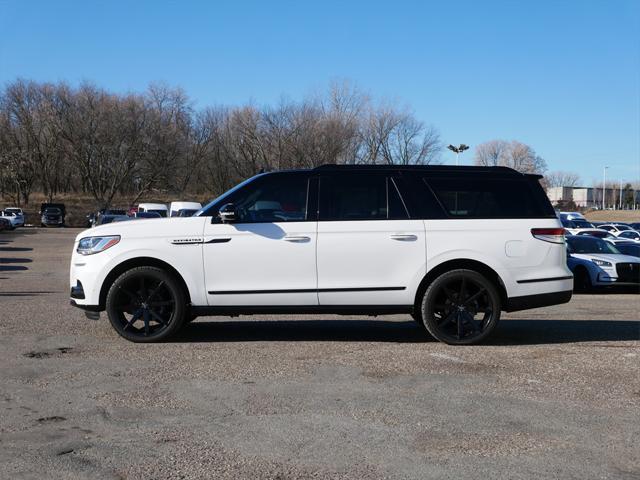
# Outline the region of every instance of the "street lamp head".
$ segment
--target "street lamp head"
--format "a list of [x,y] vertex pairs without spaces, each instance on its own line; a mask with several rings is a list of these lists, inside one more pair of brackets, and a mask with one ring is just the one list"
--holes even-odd
[[456,153],[460,153],[459,152],[458,148],[450,144],[450,145],[447,146],[448,149]]
[[462,152],[470,148],[468,147],[470,146],[468,146],[464,144],[460,144],[459,148],[458,146],[460,152]]

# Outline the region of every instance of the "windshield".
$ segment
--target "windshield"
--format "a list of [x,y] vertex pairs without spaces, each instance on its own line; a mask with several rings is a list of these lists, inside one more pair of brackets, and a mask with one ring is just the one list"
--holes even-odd
[[212,200],[195,213],[193,216],[201,216],[211,207],[212,207],[221,200],[226,197],[230,195],[236,191],[260,176],[265,174],[258,174],[246,180],[239,184],[217,197]]
[[5,213],[12,213],[18,215],[22,213],[20,209],[14,208],[7,208],[6,210],[5,208]]
[[597,238],[584,236],[585,237],[577,237],[567,238],[567,245],[569,253],[582,254],[621,254],[613,245],[606,241]]
[[57,215],[61,214],[61,210],[57,208],[48,208],[43,212],[46,214],[52,214]]

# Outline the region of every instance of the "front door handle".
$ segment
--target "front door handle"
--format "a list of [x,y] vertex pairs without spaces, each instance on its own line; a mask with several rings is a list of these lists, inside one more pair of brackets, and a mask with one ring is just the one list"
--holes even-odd
[[415,241],[419,238],[415,235],[411,234],[392,234],[390,237],[391,239],[399,241]]
[[295,236],[291,235],[293,236],[286,236],[285,235],[284,240],[290,242],[303,243],[308,242],[310,241],[310,237],[306,236]]

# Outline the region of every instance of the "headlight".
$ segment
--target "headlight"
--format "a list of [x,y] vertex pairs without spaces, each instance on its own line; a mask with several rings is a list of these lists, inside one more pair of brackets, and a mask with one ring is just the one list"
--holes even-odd
[[607,261],[596,259],[591,259],[592,262],[599,266],[604,267],[611,267],[612,265],[613,264]]
[[77,249],[77,253],[84,255],[90,255],[101,252],[117,244],[120,240],[120,236],[104,236],[102,237],[85,237],[80,240]]

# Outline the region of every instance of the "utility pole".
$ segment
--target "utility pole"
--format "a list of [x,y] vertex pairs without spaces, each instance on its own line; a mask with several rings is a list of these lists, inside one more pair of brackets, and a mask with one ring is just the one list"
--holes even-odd
[[465,145],[466,144],[461,144],[457,147],[453,145],[449,144],[447,148],[452,151],[456,153],[456,166],[458,166],[458,158],[459,154],[469,149],[469,146]]
[[603,190],[602,209],[605,210],[606,208],[605,200],[606,196],[606,171],[609,167],[608,166],[604,166],[603,173]]

